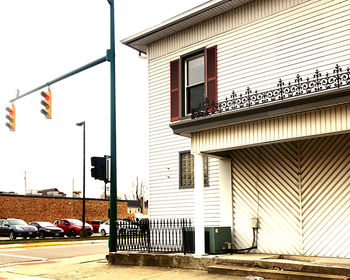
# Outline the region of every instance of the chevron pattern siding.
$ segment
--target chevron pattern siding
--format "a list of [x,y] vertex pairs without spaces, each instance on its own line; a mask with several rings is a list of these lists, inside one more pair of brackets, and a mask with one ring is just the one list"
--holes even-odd
[[258,237],[258,251],[264,253],[296,254],[341,257],[350,257],[350,177],[350,134],[344,134],[335,136],[316,138],[308,140],[282,143],[231,151],[232,167],[234,218],[234,241],[236,248],[250,247],[253,239],[250,218],[260,217],[260,227]]
[[243,248],[250,247],[252,243],[252,231],[250,223],[250,219],[257,216],[260,218],[260,227],[258,235],[258,244],[259,252],[270,253],[301,254],[300,207],[298,169],[298,149],[294,143],[269,145],[247,149],[236,150],[232,152],[233,191],[234,205],[234,240],[236,248]]
[[302,198],[303,220],[303,243],[305,255],[310,255],[340,257],[350,258],[350,133],[338,136],[316,138],[311,140],[300,142],[301,174]]

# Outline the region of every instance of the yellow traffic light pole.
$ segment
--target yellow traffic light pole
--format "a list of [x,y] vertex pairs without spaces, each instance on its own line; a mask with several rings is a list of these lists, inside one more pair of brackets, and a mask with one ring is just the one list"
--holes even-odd
[[10,100],[11,103],[30,94],[40,90],[69,77],[105,62],[110,61],[110,135],[111,139],[110,144],[111,153],[110,160],[111,164],[110,189],[110,224],[109,247],[109,252],[116,252],[117,250],[116,232],[117,218],[117,187],[116,174],[117,164],[116,157],[117,159],[116,140],[116,100],[115,77],[115,34],[114,11],[114,0],[107,0],[110,6],[110,49],[108,49],[106,55],[81,67],[78,68],[59,77]]

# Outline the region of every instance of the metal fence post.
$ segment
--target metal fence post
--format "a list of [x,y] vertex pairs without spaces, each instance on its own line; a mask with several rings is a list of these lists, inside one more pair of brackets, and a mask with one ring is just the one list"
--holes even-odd
[[151,221],[149,220],[147,220],[147,237],[148,253],[150,253],[151,248],[151,244],[150,231]]

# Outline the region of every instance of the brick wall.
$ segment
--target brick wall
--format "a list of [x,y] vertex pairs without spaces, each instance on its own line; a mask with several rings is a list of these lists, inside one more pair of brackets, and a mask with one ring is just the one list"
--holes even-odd
[[[82,220],[82,198],[62,198],[40,197],[13,195],[0,195],[0,217],[11,218],[20,218],[27,222],[36,221],[46,221],[53,222],[57,219],[73,218]],[[108,220],[109,200],[91,199],[86,199],[86,220],[98,219],[99,220]],[[127,218],[127,201],[118,201],[117,206],[117,212],[118,218]]]

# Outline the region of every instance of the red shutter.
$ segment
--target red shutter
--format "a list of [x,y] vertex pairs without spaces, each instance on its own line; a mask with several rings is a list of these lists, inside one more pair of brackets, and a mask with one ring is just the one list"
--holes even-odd
[[170,62],[170,110],[171,121],[174,121],[179,120],[180,103],[179,92],[179,59],[175,60]]
[[210,107],[213,103],[217,103],[217,46],[212,46],[214,47],[207,48],[206,51],[206,88],[207,86],[206,96],[208,100]]

